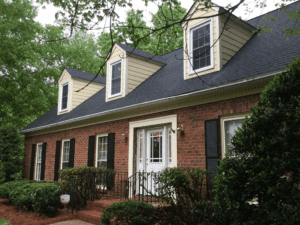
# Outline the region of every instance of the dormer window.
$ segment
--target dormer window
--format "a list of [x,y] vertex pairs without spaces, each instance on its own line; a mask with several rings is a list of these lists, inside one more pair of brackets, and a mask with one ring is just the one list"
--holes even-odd
[[110,79],[109,86],[110,84],[109,91],[109,98],[110,98],[121,95],[122,93],[122,73],[122,60],[120,59],[116,61],[115,61],[110,64]]
[[69,86],[68,84],[70,83],[67,82],[61,85],[61,110],[59,111],[64,111],[68,109],[68,88],[69,90],[68,86]]
[[189,64],[189,74],[193,74],[196,72],[198,72],[213,68],[214,67],[213,60],[213,47],[210,46],[213,45],[213,24],[212,19],[208,19],[210,20],[201,21],[200,23],[194,25],[189,28],[189,41],[190,39],[189,48],[189,53],[190,57]]

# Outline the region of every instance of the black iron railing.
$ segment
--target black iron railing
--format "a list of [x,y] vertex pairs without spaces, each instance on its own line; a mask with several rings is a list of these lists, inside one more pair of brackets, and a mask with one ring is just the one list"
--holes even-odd
[[122,172],[92,171],[83,177],[79,179],[74,177],[72,181],[72,186],[70,194],[70,202],[72,206],[72,213],[75,205],[80,208],[87,208],[87,201],[92,201],[101,199],[116,198],[125,198],[126,192],[126,183],[125,179],[129,176],[127,172]]
[[132,175],[126,179],[127,185],[127,192],[126,199],[140,200],[146,202],[162,202],[165,197],[165,194],[160,190],[163,186],[163,184],[160,180],[160,173],[162,172],[137,172]]

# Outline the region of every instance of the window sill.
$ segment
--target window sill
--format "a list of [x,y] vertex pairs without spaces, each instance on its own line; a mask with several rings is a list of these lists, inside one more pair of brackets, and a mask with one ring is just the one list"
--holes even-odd
[[213,65],[199,69],[195,70],[195,71],[190,68],[189,69],[188,75],[190,76],[191,75],[195,75],[197,73],[206,71],[214,68],[214,66]]
[[59,113],[68,111],[68,109],[63,109],[65,110],[60,110]]
[[121,91],[120,93],[112,95],[110,95],[109,94],[108,99],[111,99],[122,95]]

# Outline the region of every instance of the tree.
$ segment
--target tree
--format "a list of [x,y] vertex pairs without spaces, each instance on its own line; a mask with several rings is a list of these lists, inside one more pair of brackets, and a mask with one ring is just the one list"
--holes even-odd
[[[183,47],[183,29],[180,24],[175,24],[177,25],[172,26],[168,29],[163,29],[160,31],[153,34],[153,39],[150,45],[147,50],[153,54],[157,55],[161,55],[181,47]],[[152,21],[154,25],[154,29],[160,29],[168,26],[177,21],[179,21],[184,17],[186,13],[186,9],[181,7],[181,3],[174,6],[168,2],[161,5],[157,13],[152,16]]]
[[[236,153],[238,157],[229,157],[228,155],[220,162],[219,173],[216,177],[215,188],[214,190],[215,194],[216,205],[220,205],[223,209],[227,209],[236,216],[235,220],[237,224],[299,224],[300,220],[299,214],[300,204],[300,169],[299,164],[300,156],[300,58],[293,60],[283,73],[275,76],[273,80],[264,89],[260,97],[261,100],[256,107],[252,107],[252,115],[246,118],[232,140],[232,147],[230,151]],[[258,204],[249,204],[253,199],[257,200]]]
[[27,125],[35,119],[42,115],[57,104],[58,94],[57,82],[64,67],[68,67],[92,73],[97,73],[100,65],[97,45],[93,39],[93,35],[88,35],[83,32],[75,31],[73,37],[69,39],[65,39],[58,42],[44,41],[46,40],[63,38],[63,31],[62,27],[56,26],[49,26],[44,27],[33,20],[37,16],[36,7],[32,6],[30,0],[19,0],[8,2],[4,0],[0,0],[0,73],[0,124],[14,126],[19,130]]
[[[20,136],[15,128],[8,126],[10,127],[0,128],[0,158],[2,162],[1,163],[4,169],[4,172],[1,168],[2,175],[6,174],[5,175],[5,182],[7,182],[12,181],[21,177],[20,171],[21,171],[23,166],[22,162],[23,156],[23,152],[21,148],[20,147]],[[0,176],[0,180],[4,178]]]

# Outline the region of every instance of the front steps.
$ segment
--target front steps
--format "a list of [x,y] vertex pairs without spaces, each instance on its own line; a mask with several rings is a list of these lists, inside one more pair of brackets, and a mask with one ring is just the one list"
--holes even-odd
[[[102,213],[105,208],[109,207],[109,205],[115,202],[118,202],[126,200],[123,197],[120,201],[120,198],[114,198],[110,197],[112,198],[106,199],[106,198],[98,200],[92,201],[88,201],[87,204],[87,209],[85,210],[77,211],[76,214],[76,219],[82,220],[91,223],[98,225],[101,225],[100,220]],[[153,199],[150,199],[153,201],[152,203],[155,208],[159,205],[164,206],[168,206],[168,204],[160,202],[158,202]],[[133,200],[139,200],[138,196],[134,196]],[[151,200],[149,199],[151,198],[144,197],[144,200]]]
[[88,201],[87,204],[87,209],[85,210],[77,211],[76,214],[76,219],[82,220],[88,222],[99,225],[101,225],[100,220],[100,218],[104,209],[108,207],[111,204],[115,202],[120,202],[120,198],[113,198],[109,199],[104,199],[92,201]]

